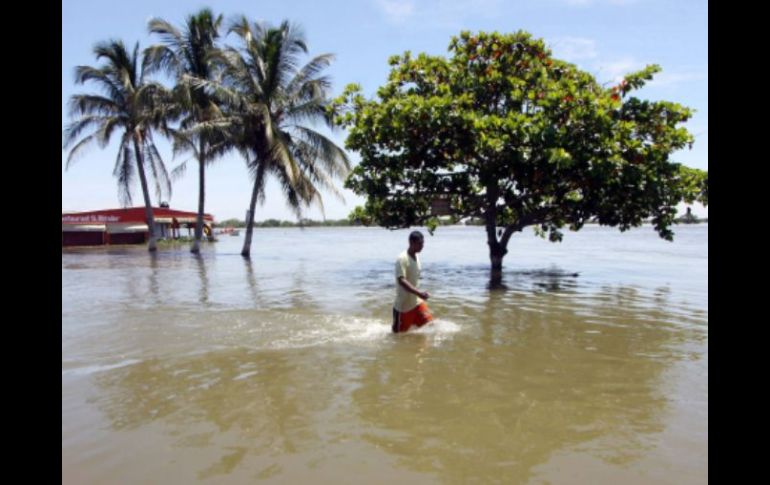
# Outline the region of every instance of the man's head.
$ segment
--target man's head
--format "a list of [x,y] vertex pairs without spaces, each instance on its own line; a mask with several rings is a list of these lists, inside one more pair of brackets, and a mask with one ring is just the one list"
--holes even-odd
[[409,247],[410,251],[412,251],[416,253],[420,252],[423,248],[424,244],[424,239],[423,234],[419,231],[412,231],[409,236]]

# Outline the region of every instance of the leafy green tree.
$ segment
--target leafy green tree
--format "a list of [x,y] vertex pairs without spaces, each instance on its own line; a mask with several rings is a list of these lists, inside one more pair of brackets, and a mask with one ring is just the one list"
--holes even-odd
[[350,224],[357,225],[372,225],[372,220],[370,216],[362,206],[356,206],[350,213],[347,219]]
[[671,241],[676,206],[681,200],[707,202],[707,174],[670,161],[670,153],[692,144],[694,138],[680,125],[691,117],[691,110],[676,103],[646,101],[629,96],[632,91],[641,88],[660,68],[654,65],[628,75],[617,85],[606,88],[572,64],[553,58],[543,41],[521,31],[512,34],[463,32],[449,42],[449,58],[408,53],[390,58],[391,71],[387,83],[377,91],[376,99],[365,99],[358,85],[349,85],[331,109],[338,122],[350,128],[345,147],[360,152],[361,161],[348,178],[345,186],[366,197],[365,211],[374,223],[391,228],[427,224],[432,231],[437,225],[436,216],[448,213],[457,219],[470,217],[484,219],[493,275],[500,273],[511,235],[529,226],[552,241],[561,241],[563,227],[578,231],[589,219],[624,231],[650,218],[660,236]]

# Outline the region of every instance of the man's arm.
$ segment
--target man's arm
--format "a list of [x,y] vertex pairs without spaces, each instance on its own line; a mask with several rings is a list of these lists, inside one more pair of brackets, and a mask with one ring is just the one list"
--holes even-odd
[[428,292],[423,292],[418,289],[411,284],[404,276],[398,276],[398,283],[407,291],[411,293],[416,295],[426,301],[430,296]]

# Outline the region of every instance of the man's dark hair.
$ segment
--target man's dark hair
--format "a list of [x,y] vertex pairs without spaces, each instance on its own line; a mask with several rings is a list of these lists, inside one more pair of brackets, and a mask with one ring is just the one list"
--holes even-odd
[[423,241],[424,239],[423,234],[419,231],[414,231],[410,233],[409,237],[409,241],[412,242]]

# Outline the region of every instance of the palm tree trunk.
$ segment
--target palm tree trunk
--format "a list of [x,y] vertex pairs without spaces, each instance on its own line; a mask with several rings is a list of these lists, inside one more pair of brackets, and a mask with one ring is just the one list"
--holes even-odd
[[205,197],[205,144],[202,138],[199,141],[199,190],[198,211],[196,219],[195,236],[191,252],[197,255],[200,251],[200,242],[202,237],[203,227],[203,221]]
[[250,249],[252,238],[254,223],[254,213],[259,190],[261,186],[261,180],[264,172],[258,169],[255,180],[250,202],[249,210],[247,214],[246,227],[246,232],[244,244],[241,255],[246,258],[250,258]]
[[137,165],[145,206],[145,215],[146,221],[149,231],[148,251],[153,252],[157,250],[157,246],[154,231],[154,219],[151,202],[149,194],[148,186],[144,169],[144,162],[141,150],[141,134],[135,131],[134,142]]

